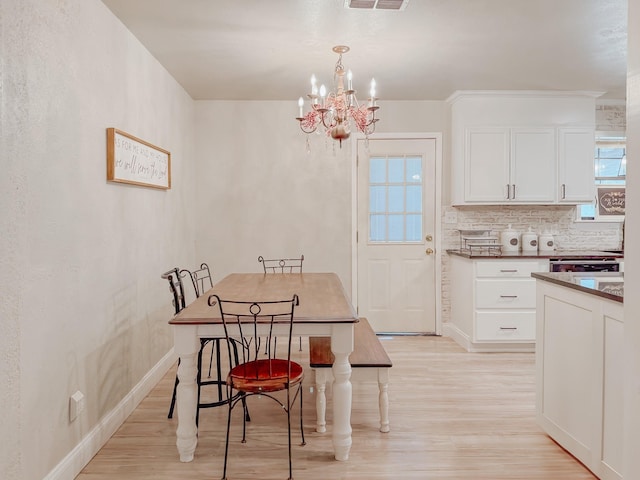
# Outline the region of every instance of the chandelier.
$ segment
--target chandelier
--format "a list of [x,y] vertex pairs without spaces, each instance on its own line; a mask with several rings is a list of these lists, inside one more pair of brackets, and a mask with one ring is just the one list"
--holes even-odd
[[311,93],[307,95],[310,101],[310,111],[303,113],[304,101],[301,96],[298,101],[299,113],[298,120],[302,131],[307,134],[313,133],[321,124],[327,136],[339,141],[341,147],[342,141],[349,138],[352,124],[367,137],[375,131],[375,124],[379,119],[374,116],[379,107],[376,103],[375,90],[376,84],[374,79],[371,79],[370,96],[366,105],[360,105],[356,97],[356,93],[352,85],[352,74],[350,70],[346,73],[347,83],[345,90],[345,70],[342,64],[342,55],[350,50],[348,46],[334,46],[333,51],[339,55],[334,72],[334,81],[335,91],[327,92],[324,83],[318,90],[315,75],[311,76]]

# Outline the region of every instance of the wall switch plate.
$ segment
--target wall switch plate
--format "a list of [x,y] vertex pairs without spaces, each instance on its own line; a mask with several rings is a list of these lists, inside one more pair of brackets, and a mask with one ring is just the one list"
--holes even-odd
[[73,422],[77,417],[84,409],[85,404],[85,400],[84,396],[81,391],[77,391],[70,397],[69,406],[69,421]]

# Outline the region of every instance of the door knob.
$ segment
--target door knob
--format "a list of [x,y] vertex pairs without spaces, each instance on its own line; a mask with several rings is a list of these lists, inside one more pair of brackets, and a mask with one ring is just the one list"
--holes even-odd
[[426,235],[426,241],[432,241],[433,239],[432,235]]
[[434,253],[433,249],[429,248],[426,249],[426,254],[429,255],[433,254]]

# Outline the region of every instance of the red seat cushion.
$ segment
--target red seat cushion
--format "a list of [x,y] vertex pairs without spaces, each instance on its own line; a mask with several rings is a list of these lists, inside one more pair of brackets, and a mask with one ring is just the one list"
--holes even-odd
[[[283,390],[302,381],[304,374],[302,366],[294,361],[288,362],[284,359],[260,359],[262,360],[253,361],[242,364],[235,367],[231,370],[227,378],[227,383],[237,390],[254,393],[267,392],[273,392]],[[289,372],[289,363],[290,365],[290,375]]]

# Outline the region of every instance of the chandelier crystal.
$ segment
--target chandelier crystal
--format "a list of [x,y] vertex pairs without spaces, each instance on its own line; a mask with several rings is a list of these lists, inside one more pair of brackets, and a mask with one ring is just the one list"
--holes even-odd
[[375,79],[371,79],[370,96],[366,105],[360,105],[356,97],[356,92],[353,88],[351,71],[346,72],[347,84],[345,90],[345,69],[342,63],[342,55],[350,50],[348,46],[334,46],[333,51],[339,55],[334,72],[334,81],[335,91],[328,93],[324,84],[318,90],[315,75],[311,76],[311,93],[307,95],[310,101],[311,110],[303,114],[304,100],[301,96],[298,101],[299,113],[298,120],[302,131],[307,134],[314,133],[321,124],[327,136],[339,141],[341,147],[342,141],[349,138],[353,126],[367,137],[375,131],[375,124],[379,120],[375,115],[379,108],[377,104]]

